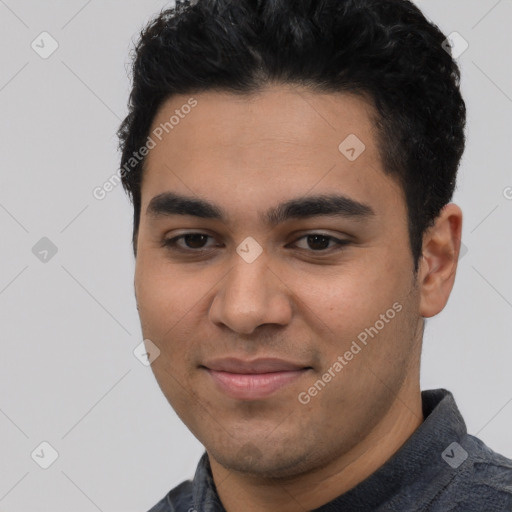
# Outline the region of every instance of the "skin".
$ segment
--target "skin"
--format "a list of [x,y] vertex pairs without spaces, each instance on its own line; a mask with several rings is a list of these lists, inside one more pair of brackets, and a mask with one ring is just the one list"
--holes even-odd
[[[423,422],[419,380],[419,367],[424,318],[435,316],[445,307],[454,282],[460,245],[463,212],[450,202],[423,238],[423,256],[416,276],[409,244],[406,207],[401,187],[383,171],[376,144],[371,105],[361,97],[345,94],[325,94],[280,84],[247,97],[213,91],[196,94],[197,106],[148,153],[142,184],[142,201],[134,284],[144,339],[150,339],[162,352],[151,366],[161,389],[175,411],[208,452],[217,491],[227,511],[312,510],[357,485],[387,461]],[[201,366],[208,358],[230,356],[251,360],[260,357],[277,357],[312,368],[293,382],[262,400],[238,400],[225,395]],[[291,198],[339,192],[372,207],[377,215],[365,220],[319,216],[306,219],[293,219],[270,229],[258,214]],[[153,218],[145,213],[151,198],[170,191],[210,200],[229,212],[228,222],[178,215]],[[360,333],[374,324],[396,302],[403,307],[322,390],[305,405],[298,400],[348,349]],[[355,161],[349,161],[337,147],[350,134],[356,134],[367,148]],[[190,98],[180,94],[164,103],[153,122],[152,129],[165,122]],[[162,241],[188,232],[205,233],[212,238],[193,243],[179,242],[182,252],[161,246]],[[252,264],[241,258],[235,248],[251,235],[264,251]],[[305,235],[319,233],[352,242],[337,249],[335,243],[326,241],[321,251]]]

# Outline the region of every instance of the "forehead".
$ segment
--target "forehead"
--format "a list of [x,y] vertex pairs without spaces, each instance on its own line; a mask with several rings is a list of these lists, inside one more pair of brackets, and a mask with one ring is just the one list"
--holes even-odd
[[373,108],[363,97],[338,93],[319,93],[303,88],[288,86],[275,86],[250,95],[211,91],[188,95],[177,95],[164,102],[153,121],[149,135],[153,138],[155,145],[146,158],[142,187],[142,206],[146,208],[151,198],[165,191],[177,191],[216,199],[212,194],[235,205],[277,203],[288,197],[302,196],[314,191],[315,195],[330,193],[334,190],[361,202],[389,200],[394,194],[395,200],[402,195],[398,185],[384,173],[376,143],[376,130],[372,118]]
[[[176,95],[164,102],[155,116],[151,130],[164,128],[163,138],[185,145],[179,147],[183,152],[199,145],[210,145],[209,150],[229,148],[245,148],[261,145],[273,145],[275,150],[281,149],[289,157],[293,157],[293,150],[285,144],[296,144],[295,152],[299,155],[317,148],[328,148],[336,154],[339,142],[351,134],[357,135],[371,151],[374,144],[375,129],[371,117],[374,112],[368,101],[359,96],[345,93],[319,93],[299,86],[281,85],[267,88],[252,94],[239,94],[217,91],[207,91],[192,95]],[[192,108],[186,107],[192,98],[198,103]],[[196,137],[189,136],[192,129]],[[168,123],[173,116],[172,127]],[[188,113],[175,116],[182,111]]]

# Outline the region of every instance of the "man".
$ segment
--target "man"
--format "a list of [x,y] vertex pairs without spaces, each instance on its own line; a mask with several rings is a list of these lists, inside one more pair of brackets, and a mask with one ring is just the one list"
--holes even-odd
[[419,373],[424,321],[444,310],[454,283],[460,246],[462,211],[451,200],[464,144],[465,106],[459,90],[460,71],[449,52],[445,36],[407,0],[199,0],[163,12],[146,26],[137,45],[129,113],[119,130],[122,151],[121,176],[134,205],[135,290],[143,334],[155,377],[173,409],[206,449],[193,479],[174,488],[151,511],[251,512],[274,511],[512,511],[512,461],[494,452],[468,433],[451,393],[443,389],[420,392]]

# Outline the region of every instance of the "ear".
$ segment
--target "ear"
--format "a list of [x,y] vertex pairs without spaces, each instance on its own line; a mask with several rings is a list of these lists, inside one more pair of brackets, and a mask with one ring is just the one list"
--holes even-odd
[[422,255],[418,275],[418,285],[420,289],[420,313],[423,317],[428,318],[436,315],[443,310],[447,302],[454,283],[461,243],[462,221],[463,216],[460,207],[453,203],[449,203],[442,209],[433,226],[424,233]]

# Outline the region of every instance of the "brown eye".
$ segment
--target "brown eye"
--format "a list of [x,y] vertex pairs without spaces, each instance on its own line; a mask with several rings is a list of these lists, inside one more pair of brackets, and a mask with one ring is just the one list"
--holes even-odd
[[189,248],[196,249],[203,248],[204,241],[205,242],[209,237],[208,235],[200,234],[192,234],[188,235],[184,235],[183,238],[185,242]]
[[[336,238],[329,235],[318,233],[312,233],[314,234],[309,234],[302,237],[298,240],[306,239],[306,243],[307,247],[299,247],[302,249],[311,251],[316,252],[325,252],[331,249],[340,248],[350,243],[348,240],[341,240]],[[334,242],[335,246],[328,247],[331,242]]]
[[[199,251],[205,248],[205,244],[208,239],[213,237],[203,233],[188,233],[169,239],[167,239],[162,242],[162,246],[167,247],[172,249],[181,250],[187,251],[187,250],[200,252]],[[177,241],[183,239],[185,245],[184,246],[177,243]]]

